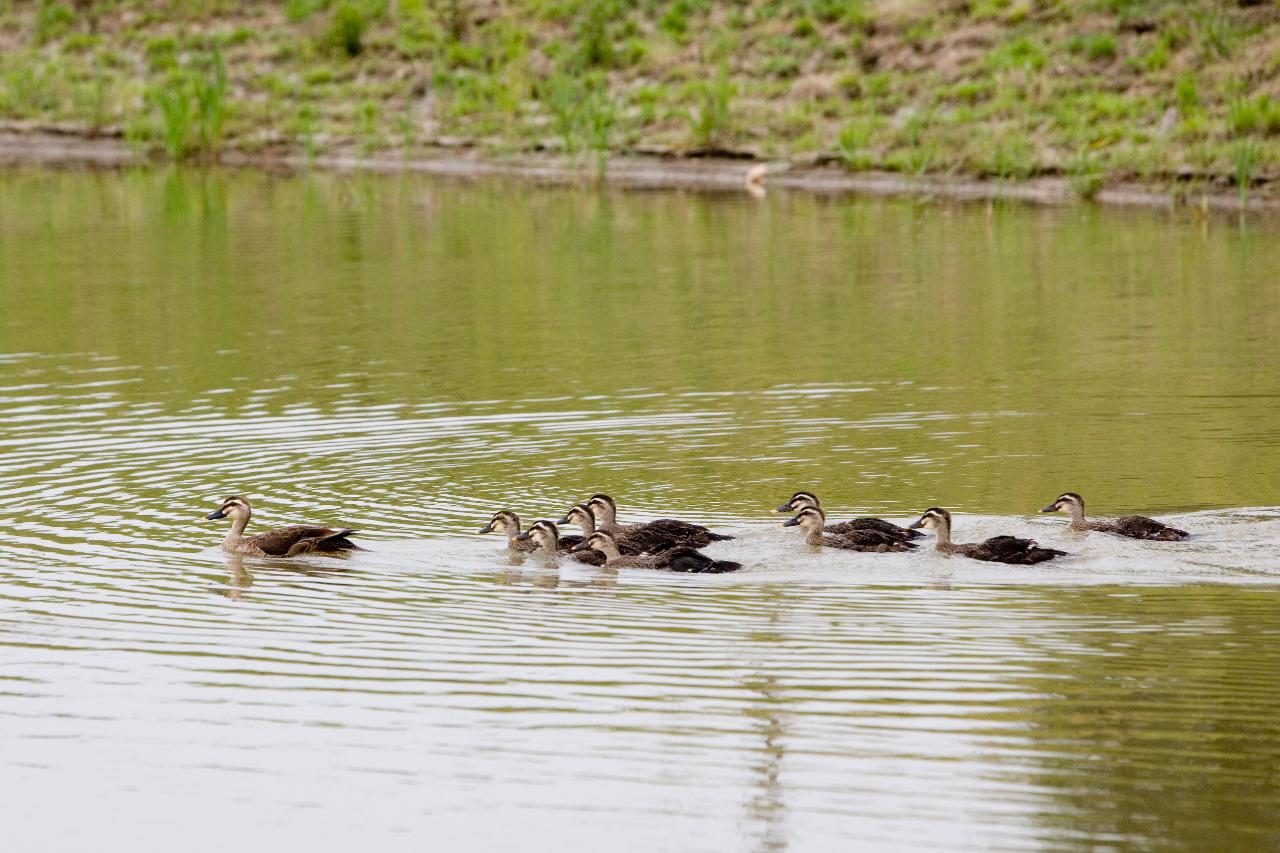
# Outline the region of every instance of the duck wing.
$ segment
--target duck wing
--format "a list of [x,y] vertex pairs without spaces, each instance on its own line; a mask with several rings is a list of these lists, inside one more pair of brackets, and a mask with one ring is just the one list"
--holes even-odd
[[657,557],[654,567],[677,572],[694,573],[723,573],[737,571],[742,568],[740,563],[713,559],[698,551],[687,547],[676,547]]
[[1171,527],[1151,518],[1136,515],[1118,518],[1111,524],[1113,532],[1130,538],[1167,541],[1177,541],[1190,537],[1188,532]]
[[577,562],[595,566],[603,566],[606,561],[606,557],[604,553],[598,550],[592,549],[572,552],[571,556],[573,560]]
[[842,534],[823,536],[822,544],[829,547],[867,552],[906,551],[913,550],[917,545],[896,538],[891,534],[879,530],[867,528],[854,528]]
[[248,538],[247,542],[269,556],[296,556],[310,552],[331,553],[353,550],[363,550],[346,538],[357,531],[353,529],[334,529],[304,525],[292,525],[266,531]]
[[1033,564],[1046,561],[1059,556],[1065,556],[1067,552],[1038,546],[1034,541],[1006,535],[990,538],[974,545],[963,546],[965,555],[981,560],[1014,564]]
[[678,520],[664,518],[642,524],[639,529],[653,532],[684,543],[692,547],[702,547],[714,541],[725,541],[733,539],[733,536],[715,533],[704,526]]
[[859,530],[872,530],[881,532],[903,542],[923,537],[921,531],[908,529],[882,519],[870,517],[862,517],[827,525],[824,529],[828,533],[844,534]]

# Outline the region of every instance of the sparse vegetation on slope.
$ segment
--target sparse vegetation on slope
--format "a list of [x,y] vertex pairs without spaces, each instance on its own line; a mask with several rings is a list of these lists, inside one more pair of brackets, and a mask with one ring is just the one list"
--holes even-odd
[[1086,197],[1114,179],[1261,189],[1280,178],[1280,3],[1243,0],[972,0],[966,3],[917,0],[297,0],[133,0],[0,2],[0,118],[71,124],[88,134],[120,132],[140,146],[180,158],[211,156],[220,148],[363,152],[463,144],[502,151],[729,153],[919,174],[949,174],[1012,179],[1062,174]]

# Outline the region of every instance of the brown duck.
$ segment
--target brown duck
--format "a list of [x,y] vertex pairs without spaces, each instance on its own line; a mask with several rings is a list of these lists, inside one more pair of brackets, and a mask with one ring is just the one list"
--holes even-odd
[[232,518],[232,528],[221,544],[224,551],[237,554],[256,556],[294,557],[310,553],[338,554],[362,549],[347,538],[357,530],[348,528],[336,529],[306,525],[294,525],[276,528],[248,537],[242,535],[252,515],[251,503],[244,496],[231,496],[224,500],[219,509],[205,516],[206,520]]
[[[845,534],[860,530],[873,530],[889,535],[899,541],[906,541],[923,537],[919,531],[903,527],[882,519],[871,517],[861,517],[847,521],[830,524],[824,527],[825,532],[835,534]],[[805,508],[822,509],[818,497],[810,492],[801,491],[795,493],[787,502],[777,507],[774,511],[778,513],[795,513]]]
[[803,508],[793,519],[783,523],[783,527],[800,526],[806,535],[806,540],[809,544],[847,550],[870,552],[908,551],[917,548],[915,544],[899,540],[894,536],[881,530],[864,528],[852,529],[842,533],[829,533],[830,528],[825,526],[825,516],[820,508],[811,506]]
[[1061,511],[1068,513],[1071,517],[1069,529],[1080,531],[1100,531],[1137,539],[1165,541],[1177,541],[1186,539],[1191,535],[1187,532],[1164,524],[1152,518],[1134,515],[1121,517],[1105,521],[1087,521],[1084,514],[1084,501],[1078,493],[1063,493],[1050,505],[1040,511],[1044,513]]
[[617,521],[617,504],[609,495],[596,494],[586,504],[594,514],[596,530],[624,540],[631,547],[642,553],[656,554],[677,547],[684,546],[692,548],[704,547],[712,542],[730,540],[735,537],[715,533],[703,526],[674,519],[662,519],[638,524],[620,525]]
[[1014,564],[1035,564],[1061,556],[1067,556],[1067,552],[1038,546],[1035,541],[1006,535],[993,537],[979,543],[953,543],[950,538],[951,526],[951,514],[946,510],[936,506],[925,511],[919,520],[909,526],[914,529],[922,527],[933,531],[937,539],[936,549],[945,554],[956,554],[978,560]]
[[687,573],[726,573],[740,570],[742,566],[737,562],[716,560],[694,549],[682,546],[675,547],[658,554],[623,555],[613,537],[607,533],[597,532],[589,536],[573,550],[595,549],[606,556],[605,567],[614,568],[645,568]]

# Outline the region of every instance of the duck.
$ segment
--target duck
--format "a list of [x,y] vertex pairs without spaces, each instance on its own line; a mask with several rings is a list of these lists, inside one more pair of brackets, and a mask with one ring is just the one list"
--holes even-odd
[[585,503],[594,515],[597,531],[606,533],[616,537],[624,537],[628,545],[642,553],[655,554],[681,546],[693,548],[704,547],[712,542],[730,540],[735,537],[715,533],[703,526],[674,519],[661,519],[637,524],[619,525],[617,521],[617,505],[613,498],[604,494],[596,494]]
[[951,528],[951,514],[943,508],[933,507],[926,510],[919,519],[909,527],[913,529],[925,528],[934,531],[936,538],[936,549],[943,554],[956,554],[978,560],[1011,564],[1036,564],[1067,555],[1064,551],[1038,546],[1035,541],[1006,535],[996,536],[979,543],[953,543],[950,538]]
[[622,554],[614,537],[608,533],[596,532],[586,538],[584,542],[576,546],[574,550],[594,549],[604,554],[606,558],[604,566],[608,568],[644,568],[686,573],[726,573],[742,570],[742,564],[732,561],[716,560],[692,548],[679,545],[658,554],[626,555]]
[[[518,514],[509,510],[496,512],[488,524],[478,532],[484,534],[495,532],[505,533],[507,537],[507,546],[510,550],[521,553],[530,553],[537,550],[541,547],[538,541],[529,535],[521,533],[521,522]],[[561,536],[556,528],[557,542],[556,550],[561,553],[570,553],[573,547],[584,540],[584,536]],[[604,555],[587,551],[573,555],[576,561],[596,565],[604,565]],[[554,528],[555,524],[551,522],[544,522]],[[530,527],[530,531],[536,526],[540,522]]]
[[917,547],[914,543],[903,541],[890,534],[880,530],[867,528],[849,530],[843,533],[829,533],[825,525],[825,515],[819,507],[808,506],[803,508],[795,517],[783,523],[784,527],[799,526],[804,530],[808,544],[847,550],[869,552],[911,551]]
[[1189,538],[1190,534],[1186,531],[1174,528],[1149,517],[1134,515],[1121,517],[1106,521],[1087,521],[1084,514],[1084,501],[1078,493],[1067,492],[1062,494],[1050,505],[1042,509],[1041,513],[1058,512],[1068,512],[1072,518],[1068,529],[1079,531],[1094,531],[1105,532],[1136,539],[1164,541],[1180,541]]
[[515,541],[519,543],[530,543],[534,550],[553,560],[557,557],[560,549],[559,544],[561,539],[558,529],[554,523],[544,520],[536,522],[526,531],[518,535]]
[[[891,536],[900,541],[907,541],[923,537],[923,533],[903,527],[882,519],[871,517],[862,517],[827,525],[824,529],[826,533],[843,534],[858,530],[875,530]],[[789,501],[777,507],[773,512],[780,513],[794,513],[806,508],[821,509],[820,501],[812,492],[800,491],[792,495]]]
[[336,529],[309,525],[293,525],[275,528],[247,537],[243,533],[252,515],[251,503],[245,496],[233,495],[224,499],[218,509],[204,516],[205,520],[230,518],[232,522],[231,530],[222,542],[221,548],[229,553],[252,556],[293,557],[311,553],[334,555],[363,550],[347,537],[357,532],[353,527]]
[[507,538],[507,547],[513,551],[529,553],[537,549],[538,545],[533,540],[521,537],[521,522],[519,517],[515,512],[508,510],[503,510],[494,514],[488,524],[479,530],[480,535],[496,532],[505,534]]

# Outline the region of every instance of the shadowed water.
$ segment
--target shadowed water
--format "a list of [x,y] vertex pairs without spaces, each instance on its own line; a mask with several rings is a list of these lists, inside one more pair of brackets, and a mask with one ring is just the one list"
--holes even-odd
[[[1280,284],[1280,233],[1274,223],[1097,211],[918,206],[901,202],[602,193],[390,179],[177,173],[75,174],[29,172],[0,175],[0,717],[6,734],[0,764],[16,849],[422,848],[423,839],[477,849],[584,850],[1033,849],[1268,849],[1280,845],[1280,586]],[[601,489],[619,499],[624,520],[676,514],[738,535],[708,552],[746,564],[739,575],[677,576],[516,559],[476,531],[500,507],[548,518]],[[954,510],[958,541],[1012,532],[1073,553],[1068,560],[1017,568],[936,555],[818,552],[768,512],[799,487],[819,492],[834,519],[874,512],[905,522],[935,503]],[[252,496],[261,525],[306,521],[357,526],[368,553],[290,561],[227,557],[216,548],[226,524],[198,520],[233,491]],[[1148,543],[1074,532],[1035,511],[1069,488],[1101,515],[1147,512],[1196,533],[1188,543]]]

